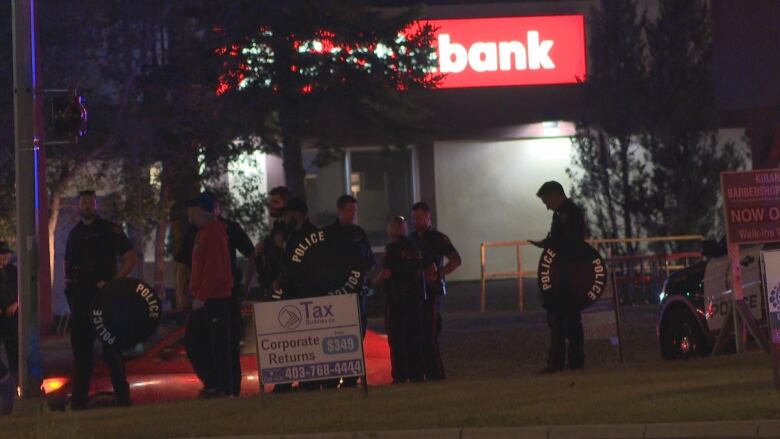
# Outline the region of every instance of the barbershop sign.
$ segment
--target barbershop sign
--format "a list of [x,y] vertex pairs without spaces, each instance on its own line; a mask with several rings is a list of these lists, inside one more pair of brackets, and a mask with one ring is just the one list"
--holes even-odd
[[563,15],[555,16],[485,18],[465,19],[427,20],[436,30],[435,43],[439,67],[437,72],[445,75],[439,88],[451,88],[561,84],[569,84],[584,81],[586,76],[586,61],[584,19],[583,15]]
[[728,242],[732,244],[762,243],[780,241],[780,169],[761,170],[734,172],[725,172],[721,174],[721,181]]
[[356,294],[340,295],[254,303],[254,319],[257,338],[259,373],[262,384],[279,384],[342,377],[364,376],[366,372]]

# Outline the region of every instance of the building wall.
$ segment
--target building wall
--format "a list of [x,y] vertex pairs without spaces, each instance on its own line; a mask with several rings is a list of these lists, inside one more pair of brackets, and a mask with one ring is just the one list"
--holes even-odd
[[[480,278],[480,244],[485,241],[496,241],[528,239],[540,239],[546,236],[551,222],[551,214],[534,194],[543,183],[549,180],[557,180],[567,189],[572,185],[565,172],[571,161],[571,141],[568,137],[498,140],[439,141],[434,143],[434,153],[438,228],[449,236],[460,253],[464,265],[450,276],[450,280],[472,280]],[[515,249],[494,249],[488,253],[488,271],[514,271],[516,267]],[[540,251],[529,246],[523,253],[523,270],[535,270]]]

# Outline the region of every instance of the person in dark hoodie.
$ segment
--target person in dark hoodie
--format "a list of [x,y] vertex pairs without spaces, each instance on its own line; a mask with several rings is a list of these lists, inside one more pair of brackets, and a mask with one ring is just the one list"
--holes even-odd
[[[543,295],[543,306],[547,311],[547,319],[551,335],[551,342],[547,365],[541,372],[545,374],[557,372],[566,369],[582,369],[584,365],[584,338],[579,301],[568,291],[565,282],[570,278],[564,274],[561,278],[564,282],[556,291],[552,291]],[[577,258],[575,253],[587,237],[587,228],[583,212],[575,203],[566,196],[561,184],[555,181],[548,181],[541,186],[537,194],[548,210],[554,211],[551,228],[547,237],[541,241],[530,241],[535,245],[542,248],[549,248],[555,251],[564,263]]]

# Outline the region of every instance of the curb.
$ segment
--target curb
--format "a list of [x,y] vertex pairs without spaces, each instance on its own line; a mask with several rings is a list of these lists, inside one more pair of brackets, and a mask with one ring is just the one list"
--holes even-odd
[[724,421],[680,423],[632,424],[610,424],[555,426],[543,426],[447,429],[406,430],[367,432],[344,432],[301,434],[269,434],[224,437],[219,439],[398,439],[415,438],[438,439],[614,439],[708,438],[780,438],[780,420],[761,420],[759,421]]

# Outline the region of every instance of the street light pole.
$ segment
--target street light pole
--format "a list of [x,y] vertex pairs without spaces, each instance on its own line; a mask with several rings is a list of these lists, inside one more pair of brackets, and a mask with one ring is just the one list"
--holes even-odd
[[[46,215],[45,156],[42,145],[43,137],[42,102],[41,86],[37,53],[37,14],[35,0],[12,0],[14,89],[15,166],[16,184],[17,255],[18,263],[19,342],[19,382],[24,398],[38,394],[42,377],[41,358],[39,348],[39,293],[45,292],[48,288],[39,288],[40,284],[48,284],[48,232],[43,236],[40,231],[45,230],[47,220],[39,215]],[[46,264],[40,264],[41,257],[46,257]]]

